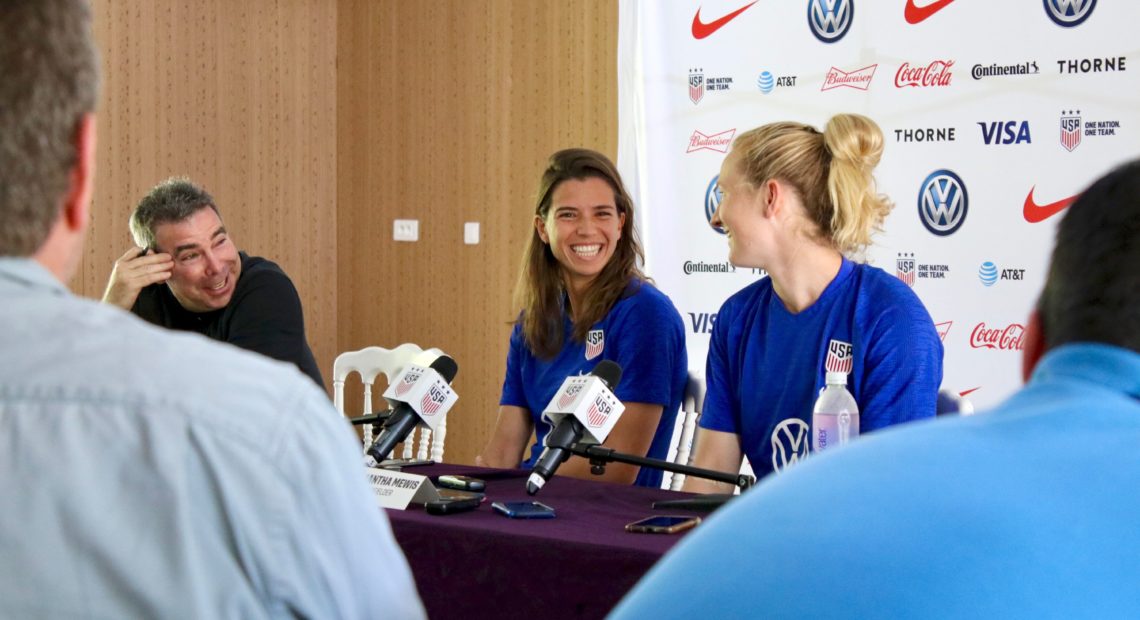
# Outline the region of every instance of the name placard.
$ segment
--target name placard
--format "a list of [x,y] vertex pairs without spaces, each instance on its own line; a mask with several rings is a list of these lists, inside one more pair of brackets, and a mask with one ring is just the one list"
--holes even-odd
[[421,504],[440,499],[438,492],[426,476],[375,468],[365,468],[378,505],[384,508],[390,508],[404,510],[412,503]]

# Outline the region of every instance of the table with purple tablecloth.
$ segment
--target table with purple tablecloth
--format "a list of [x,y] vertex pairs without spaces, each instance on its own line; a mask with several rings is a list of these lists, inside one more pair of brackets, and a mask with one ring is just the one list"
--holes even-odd
[[[475,511],[443,516],[429,515],[420,507],[387,511],[396,540],[405,552],[430,618],[527,618],[549,620],[556,618],[598,618],[604,616],[638,580],[684,534],[635,534],[624,531],[625,524],[656,514],[701,514],[652,508],[653,501],[685,497],[690,494],[556,476],[533,499],[525,493],[525,481],[530,471],[489,469],[455,465],[434,465],[403,470],[436,479],[439,474],[469,475],[487,481],[486,501]],[[557,516],[552,519],[509,519],[491,510],[491,501],[522,501],[534,499],[553,507]]]

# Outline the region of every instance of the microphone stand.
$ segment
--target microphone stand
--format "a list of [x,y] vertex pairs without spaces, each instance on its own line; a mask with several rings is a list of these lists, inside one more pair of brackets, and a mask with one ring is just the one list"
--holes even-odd
[[594,444],[583,446],[577,443],[568,449],[570,453],[590,459],[591,471],[594,475],[602,475],[605,471],[606,463],[615,462],[662,470],[734,485],[745,491],[755,483],[755,477],[742,474],[735,475],[723,472],[673,463],[669,461],[644,457],[617,452],[601,445]]
[[389,418],[391,414],[391,409],[380,412],[348,419],[351,425],[355,425],[374,424],[378,422],[383,422]]

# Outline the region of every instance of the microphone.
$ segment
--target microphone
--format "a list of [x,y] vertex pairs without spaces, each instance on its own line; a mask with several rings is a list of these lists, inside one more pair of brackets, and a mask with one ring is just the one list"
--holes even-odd
[[528,495],[535,495],[563,462],[569,459],[571,447],[579,443],[603,443],[624,410],[624,406],[611,391],[620,381],[622,370],[618,364],[609,360],[602,360],[588,375],[568,377],[543,412],[543,417],[553,428],[545,438],[545,449],[534,466],[526,484]]
[[427,368],[410,364],[389,386],[383,396],[391,401],[393,408],[376,439],[366,452],[365,463],[367,467],[374,467],[386,458],[395,446],[404,440],[417,425],[422,423],[434,431],[439,422],[458,398],[449,385],[457,373],[457,364],[453,359],[443,354]]

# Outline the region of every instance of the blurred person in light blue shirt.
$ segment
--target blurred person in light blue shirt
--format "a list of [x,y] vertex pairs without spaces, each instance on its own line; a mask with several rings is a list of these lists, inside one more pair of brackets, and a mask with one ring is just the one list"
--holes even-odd
[[614,618],[944,618],[1132,618],[1140,605],[1140,347],[1140,159],[1103,176],[1077,198],[1059,224],[1047,282],[1026,329],[1022,363],[1027,385],[995,409],[972,416],[945,418],[887,429],[837,450],[814,456],[777,478],[770,478],[715,514],[664,557],[615,610]]
[[73,296],[63,285],[75,274],[87,227],[93,186],[98,62],[90,34],[90,9],[86,0],[0,0],[0,300],[0,495],[6,504],[0,519],[0,617],[197,618],[420,618],[424,612],[407,564],[367,484],[349,430],[323,393],[294,367],[189,334],[177,334],[151,326],[121,310]]

